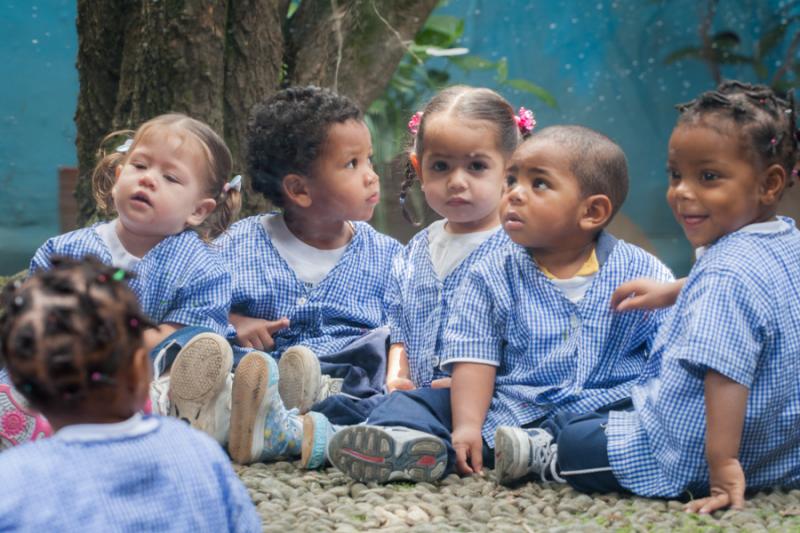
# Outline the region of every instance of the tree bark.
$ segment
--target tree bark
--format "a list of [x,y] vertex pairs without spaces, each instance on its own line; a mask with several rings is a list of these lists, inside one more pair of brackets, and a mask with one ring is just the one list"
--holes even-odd
[[[354,98],[364,109],[384,90],[405,50],[403,42],[411,40],[435,6],[438,0],[303,0],[295,14],[287,21],[290,0],[141,0],[78,0],[78,64],[80,90],[76,114],[78,159],[81,178],[76,192],[82,225],[97,215],[90,191],[90,174],[100,140],[115,129],[131,128],[156,115],[172,111],[183,112],[204,121],[223,135],[234,157],[236,172],[245,173],[246,147],[244,141],[250,108],[285,84],[312,84],[331,87]],[[245,194],[246,210],[263,209],[264,202],[254,194]]]

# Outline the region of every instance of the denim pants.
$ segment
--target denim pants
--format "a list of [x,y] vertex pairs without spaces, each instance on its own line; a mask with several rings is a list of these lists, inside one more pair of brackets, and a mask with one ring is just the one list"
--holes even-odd
[[191,326],[187,326],[179,329],[160,342],[157,346],[152,349],[150,353],[150,357],[154,364],[154,377],[156,378],[170,369],[181,349],[193,338],[198,334],[207,332],[214,333],[214,331],[205,327]]
[[383,393],[386,371],[386,361],[389,344],[389,327],[381,327],[370,331],[352,342],[336,353],[318,356],[322,374],[343,380],[342,393],[353,398],[369,398]]

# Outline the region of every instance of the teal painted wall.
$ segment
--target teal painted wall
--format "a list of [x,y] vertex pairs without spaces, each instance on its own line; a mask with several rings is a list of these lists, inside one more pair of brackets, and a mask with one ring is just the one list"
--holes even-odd
[[[689,269],[692,253],[664,202],[666,144],[676,116],[675,105],[714,85],[708,70],[701,62],[687,60],[666,66],[664,60],[674,49],[698,43],[697,26],[705,3],[686,0],[656,1],[634,0],[533,0],[451,0],[437,12],[466,18],[466,30],[461,42],[473,53],[492,60],[507,56],[510,78],[526,78],[548,89],[558,99],[558,109],[547,108],[533,97],[497,84],[491,71],[465,73],[450,67],[452,81],[495,87],[513,103],[534,107],[540,126],[558,123],[578,123],[600,130],[618,141],[628,154],[631,171],[631,192],[622,212],[643,231],[660,256],[681,275]],[[75,0],[16,1],[0,5],[0,150],[0,275],[23,269],[37,246],[58,231],[57,196],[57,167],[76,164],[73,118],[78,89],[76,59]],[[720,0],[714,30],[732,29],[742,37],[741,49],[750,51],[766,27],[776,20],[776,10],[787,3],[780,0]],[[756,81],[753,68],[746,65],[722,69],[727,77]],[[770,55],[770,69],[778,68],[785,52],[785,43]]]

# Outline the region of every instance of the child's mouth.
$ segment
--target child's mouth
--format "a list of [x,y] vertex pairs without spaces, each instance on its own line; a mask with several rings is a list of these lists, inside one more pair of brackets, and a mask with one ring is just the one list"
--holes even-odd
[[152,205],[149,199],[146,195],[139,193],[138,194],[134,194],[131,198],[132,201],[146,204],[146,205],[150,206]]
[[707,219],[707,216],[699,215],[683,215],[681,216],[685,226],[689,227],[693,227],[698,225]]

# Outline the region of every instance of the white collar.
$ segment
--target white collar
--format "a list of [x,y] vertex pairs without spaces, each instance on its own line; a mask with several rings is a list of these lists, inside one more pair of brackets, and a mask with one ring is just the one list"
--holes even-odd
[[[754,223],[744,226],[735,232],[770,234],[784,231],[790,227],[788,223],[781,218],[764,222]],[[695,251],[696,259],[700,259],[708,250],[708,245],[698,247]]]
[[66,426],[57,431],[53,437],[68,442],[90,442],[139,436],[150,432],[156,429],[159,424],[157,417],[149,417],[145,418],[138,412],[126,420],[118,423],[98,424],[78,424]]

